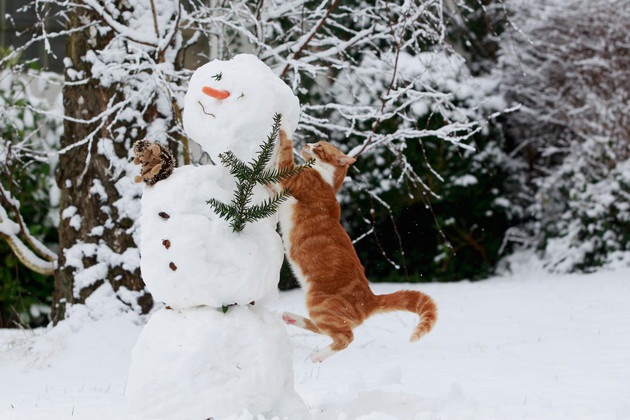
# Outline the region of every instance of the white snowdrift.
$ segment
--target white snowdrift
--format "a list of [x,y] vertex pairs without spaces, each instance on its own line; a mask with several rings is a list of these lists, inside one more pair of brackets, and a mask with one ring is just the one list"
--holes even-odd
[[[328,338],[287,326],[295,349],[293,357],[296,390],[308,405],[315,420],[474,419],[568,419],[630,419],[630,304],[630,269],[586,275],[549,275],[538,271],[471,283],[411,285],[432,295],[439,305],[440,313],[436,329],[416,344],[408,344],[408,337],[417,319],[411,314],[401,313],[376,316],[356,330],[356,341],[348,348],[320,365],[312,364],[307,358],[313,348],[328,345]],[[121,412],[132,348],[142,328],[134,317],[120,313],[118,307],[109,308],[98,295],[91,304],[91,311],[102,310],[94,321],[82,310],[54,329],[29,331],[0,330],[0,420],[64,419],[95,420],[125,419]],[[282,292],[275,308],[305,314],[302,291]],[[372,286],[377,293],[391,292],[408,285],[378,284]],[[244,414],[229,420],[253,420],[252,415]],[[190,398],[175,392],[173,398]]]

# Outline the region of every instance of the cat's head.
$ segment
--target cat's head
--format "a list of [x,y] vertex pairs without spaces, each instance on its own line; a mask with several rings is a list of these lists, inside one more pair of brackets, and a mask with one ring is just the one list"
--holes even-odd
[[331,144],[325,141],[318,141],[320,142],[306,144],[302,150],[301,154],[306,161],[315,160],[315,166],[322,166],[329,165],[335,167],[346,167],[354,163],[356,159],[345,154]]
[[346,155],[326,141],[319,141],[318,143],[306,144],[302,150],[302,157],[308,161],[314,160],[314,169],[319,172],[323,179],[337,191],[343,182],[348,168],[356,159]]

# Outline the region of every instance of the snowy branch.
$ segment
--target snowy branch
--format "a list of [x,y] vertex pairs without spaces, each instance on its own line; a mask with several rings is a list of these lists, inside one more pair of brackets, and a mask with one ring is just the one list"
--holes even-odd
[[[19,206],[17,202],[4,187],[0,184],[0,238],[5,239],[16,256],[27,268],[41,274],[48,275],[52,275],[56,267],[56,256],[43,244],[31,235],[26,228],[19,212]],[[6,206],[10,207],[17,215],[18,222],[11,220],[5,207]],[[20,236],[25,239],[23,241]]]

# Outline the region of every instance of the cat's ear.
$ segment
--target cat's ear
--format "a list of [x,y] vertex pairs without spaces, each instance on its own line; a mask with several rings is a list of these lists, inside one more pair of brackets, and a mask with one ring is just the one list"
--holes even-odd
[[356,160],[355,158],[348,156],[345,155],[338,158],[338,165],[341,166],[345,166],[353,164]]

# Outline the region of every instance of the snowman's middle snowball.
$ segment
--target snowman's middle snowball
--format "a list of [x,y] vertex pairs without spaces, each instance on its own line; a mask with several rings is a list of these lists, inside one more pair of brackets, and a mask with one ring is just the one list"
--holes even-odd
[[[205,202],[212,197],[224,202],[230,202],[236,183],[225,167],[217,166],[185,166],[176,169],[167,180],[145,188],[142,199],[141,238],[141,269],[143,279],[154,298],[176,308],[185,308],[203,305],[214,307],[235,304],[246,305],[253,301],[259,304],[274,299],[277,295],[277,286],[283,258],[282,240],[275,230],[276,221],[274,217],[248,224],[242,232],[234,233],[228,222],[218,217]],[[257,187],[254,192],[254,203],[269,196],[263,187]]]

